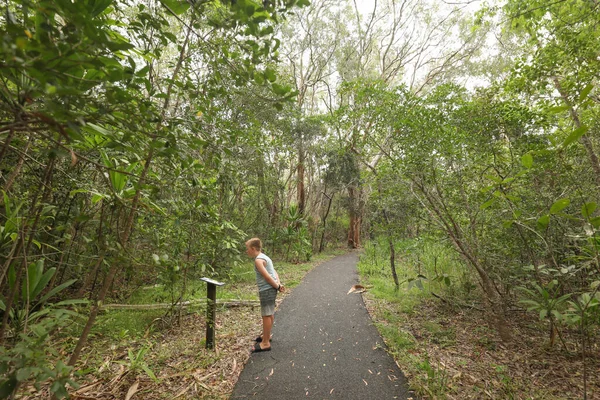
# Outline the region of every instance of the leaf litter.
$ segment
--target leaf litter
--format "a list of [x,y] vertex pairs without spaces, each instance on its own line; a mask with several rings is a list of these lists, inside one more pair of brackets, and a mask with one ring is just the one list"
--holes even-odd
[[[367,294],[363,297],[374,322],[385,330],[401,332],[406,339],[398,345],[386,337],[386,343],[398,366],[408,378],[410,386],[417,391],[421,399],[479,399],[483,398],[548,399],[583,398],[583,364],[580,353],[572,350],[577,348],[578,332],[562,328],[562,335],[571,350],[566,352],[559,343],[552,348],[548,347],[547,331],[537,318],[523,313],[514,313],[507,318],[514,336],[510,343],[502,343],[492,327],[488,327],[486,315],[479,310],[458,308],[430,300],[422,302],[408,315],[402,314],[395,305]],[[600,347],[599,332],[594,332],[586,355],[587,375],[587,398],[600,398]],[[394,322],[390,322],[390,315]]]

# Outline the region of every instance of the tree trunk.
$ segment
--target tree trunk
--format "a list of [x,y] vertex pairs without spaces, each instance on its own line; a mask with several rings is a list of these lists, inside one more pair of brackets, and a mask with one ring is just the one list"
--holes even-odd
[[348,247],[354,249],[359,248],[361,244],[360,241],[360,230],[362,218],[361,217],[360,208],[359,201],[360,203],[358,192],[360,190],[353,186],[348,187],[349,197],[349,201],[350,205],[349,214],[350,223],[349,221],[348,240]]
[[264,170],[265,170],[264,160],[261,154],[259,157],[258,174],[258,181],[260,189],[261,197],[265,211],[269,213],[268,223],[272,222],[273,218],[272,211],[273,213],[273,206],[269,201],[268,191],[266,186]]
[[77,293],[77,297],[81,298],[84,296],[87,286],[88,288],[97,274],[100,267],[101,266],[104,259],[104,254],[100,254],[100,255],[91,272],[87,274],[84,282],[80,288]]
[[297,189],[297,194],[298,208],[300,216],[304,216],[305,210],[305,190],[304,179],[305,181],[304,152],[302,141],[299,146],[298,157],[298,161],[297,172],[298,176]]
[[395,285],[397,291],[399,288],[399,282],[396,270],[395,261],[395,247],[393,239],[389,236],[388,239],[390,250],[390,265]]
[[78,359],[89,334],[97,316],[99,310],[103,303],[109,288],[118,269],[118,264],[114,263],[111,267],[102,287],[97,300],[93,305],[86,324],[68,363],[69,366],[74,366]]
[[320,254],[323,250],[324,246],[324,242],[327,218],[329,214],[334,194],[330,196],[328,196],[324,193],[325,196],[328,197],[329,202],[328,203],[327,209],[325,215],[323,216],[322,223],[323,224],[322,228],[323,230],[321,236],[319,248],[319,252]]
[[[387,236],[388,238],[388,242],[390,250],[390,266],[395,285],[397,291],[399,288],[399,282],[396,269],[395,262],[395,246],[394,241],[392,236],[389,232]],[[382,210],[386,224],[390,229],[390,221],[386,210],[384,209]],[[381,194],[381,187],[378,188]]]

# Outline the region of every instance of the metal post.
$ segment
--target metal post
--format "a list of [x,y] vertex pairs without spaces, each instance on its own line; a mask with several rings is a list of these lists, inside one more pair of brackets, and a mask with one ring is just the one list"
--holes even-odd
[[200,280],[207,282],[207,305],[206,328],[206,343],[205,347],[208,349],[214,349],[215,343],[215,332],[216,310],[216,287],[225,285],[220,282],[204,277]]
[[206,334],[206,349],[214,349],[215,339],[215,331],[214,326],[216,318],[216,285],[209,283],[207,285],[207,311]]

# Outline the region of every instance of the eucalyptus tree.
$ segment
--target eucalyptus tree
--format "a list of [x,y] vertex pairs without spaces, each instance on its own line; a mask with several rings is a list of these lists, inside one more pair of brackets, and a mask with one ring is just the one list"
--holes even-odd
[[292,83],[297,93],[297,113],[295,117],[296,122],[293,128],[293,139],[296,143],[298,161],[295,168],[297,187],[297,201],[300,213],[304,215],[307,201],[305,183],[306,158],[311,156],[307,152],[315,138],[311,137],[309,124],[305,123],[306,119],[323,112],[324,106],[322,100],[336,74],[336,55],[347,34],[344,11],[347,6],[346,1],[317,0],[309,6],[293,13],[287,24],[282,26],[281,35],[283,42],[281,52],[286,64],[285,74]]
[[460,70],[464,69],[470,58],[477,54],[484,44],[491,25],[482,24],[475,26],[471,23],[473,2],[440,4],[440,2],[421,0],[387,0],[371,2],[370,8],[354,0],[351,22],[352,43],[345,53],[350,68],[343,69],[346,81],[358,78],[376,78],[393,85],[404,83],[416,94],[440,81],[448,80]]

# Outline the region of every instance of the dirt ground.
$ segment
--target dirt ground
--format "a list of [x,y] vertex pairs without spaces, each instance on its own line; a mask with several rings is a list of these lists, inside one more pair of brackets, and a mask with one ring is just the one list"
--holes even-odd
[[[390,329],[404,332],[411,339],[404,342],[386,338],[386,342],[401,368],[406,372],[412,385],[426,398],[457,399],[584,399],[584,370],[578,332],[560,331],[565,344],[557,337],[554,347],[549,348],[548,328],[540,325],[532,316],[522,312],[515,312],[509,316],[508,323],[513,336],[511,342],[503,343],[494,330],[488,324],[484,312],[473,309],[450,307],[434,299],[422,303],[409,316],[401,315],[391,306],[366,294],[365,298],[374,321],[384,327],[383,331]],[[586,353],[586,385],[587,399],[600,399],[600,344],[597,337],[591,340]],[[428,361],[415,362],[415,359]]]

